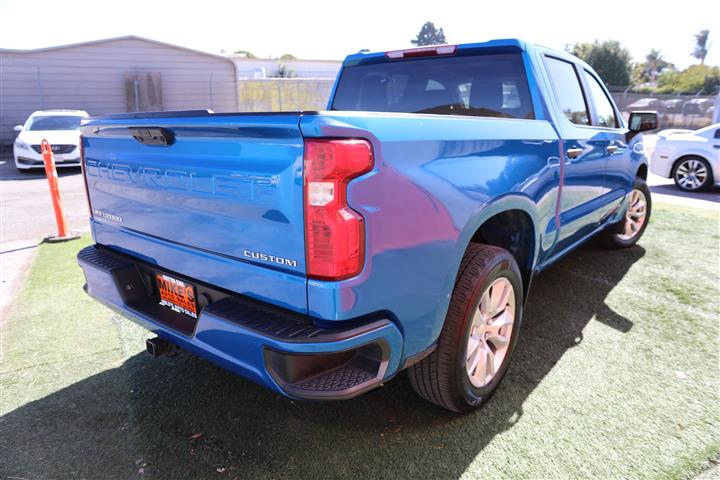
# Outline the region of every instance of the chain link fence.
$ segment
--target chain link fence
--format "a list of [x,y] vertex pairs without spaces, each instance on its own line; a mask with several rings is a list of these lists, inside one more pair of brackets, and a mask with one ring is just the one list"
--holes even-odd
[[684,95],[674,94],[657,94],[637,93],[625,91],[610,91],[613,97],[626,120],[630,112],[635,111],[650,110],[659,112],[660,118],[660,128],[682,128],[695,129],[704,127],[713,123],[717,100],[715,96]]

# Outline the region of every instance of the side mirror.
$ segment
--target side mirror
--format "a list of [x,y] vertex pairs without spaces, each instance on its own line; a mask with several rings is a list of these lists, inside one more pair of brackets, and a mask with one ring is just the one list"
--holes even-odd
[[23,127],[23,125],[15,125],[13,128],[14,132],[16,132],[18,133],[22,131]]
[[629,129],[636,133],[657,129],[659,125],[659,117],[657,112],[653,111],[644,111],[640,112],[631,112],[629,118]]
[[659,125],[659,119],[658,112],[654,111],[637,111],[630,113],[628,122],[629,126],[629,131],[626,135],[626,141],[628,142],[639,133],[658,129]]

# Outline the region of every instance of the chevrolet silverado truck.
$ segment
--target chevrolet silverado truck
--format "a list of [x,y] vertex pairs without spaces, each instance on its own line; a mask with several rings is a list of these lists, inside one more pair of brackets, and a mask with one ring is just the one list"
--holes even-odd
[[632,247],[642,235],[651,214],[651,196],[645,182],[648,167],[639,131],[657,128],[657,115],[649,111],[632,114],[627,125],[600,78],[586,63],[568,54],[513,39],[348,55],[337,78],[326,111],[220,114],[207,111],[159,112],[114,115],[88,119],[82,127],[83,167],[91,213],[93,244],[78,253],[89,295],[156,334],[145,346],[155,356],[184,349],[294,399],[348,399],[380,386],[405,369],[414,388],[424,399],[455,412],[468,413],[483,404],[497,388],[506,371],[521,328],[524,306],[533,276],[593,236],[614,248]]

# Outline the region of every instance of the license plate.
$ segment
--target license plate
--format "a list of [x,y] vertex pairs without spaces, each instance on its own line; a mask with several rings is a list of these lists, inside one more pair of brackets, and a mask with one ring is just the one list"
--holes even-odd
[[160,295],[160,305],[166,306],[176,312],[184,314],[196,319],[197,317],[197,310],[195,290],[194,286],[188,283],[163,273],[156,273],[156,281]]

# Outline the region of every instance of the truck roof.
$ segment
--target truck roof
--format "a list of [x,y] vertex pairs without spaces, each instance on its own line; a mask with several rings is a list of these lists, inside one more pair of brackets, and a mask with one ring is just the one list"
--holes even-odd
[[[570,58],[576,61],[579,60],[570,53],[533,43],[517,38],[508,38],[506,39],[496,39],[483,42],[426,46],[376,52],[361,52],[349,55],[344,59],[343,66],[349,66],[363,64],[373,63],[387,60],[388,53],[415,51],[422,49],[433,49],[446,47],[455,49],[455,52],[461,52],[467,54],[482,50],[489,53],[492,52],[498,53],[513,52],[518,52],[530,50],[536,47],[561,57]],[[580,63],[585,64],[580,59]]]

